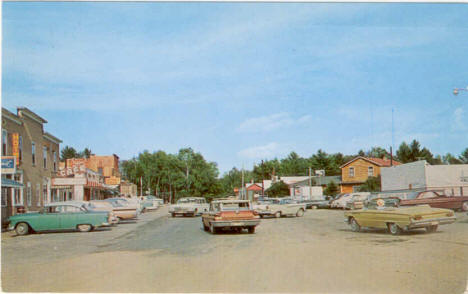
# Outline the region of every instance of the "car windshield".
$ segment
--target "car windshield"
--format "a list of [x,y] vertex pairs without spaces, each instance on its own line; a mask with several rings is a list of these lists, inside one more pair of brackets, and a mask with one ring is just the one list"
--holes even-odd
[[222,203],[222,210],[227,211],[247,210],[250,210],[249,203],[247,202],[235,202],[231,203]]
[[197,203],[196,199],[179,199],[177,203],[179,204],[190,203]]

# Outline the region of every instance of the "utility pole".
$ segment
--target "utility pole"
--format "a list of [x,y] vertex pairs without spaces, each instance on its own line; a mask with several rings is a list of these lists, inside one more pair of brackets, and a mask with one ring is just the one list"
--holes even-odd
[[143,195],[142,190],[143,186],[142,181],[142,176],[140,176],[140,196],[142,196]]
[[309,167],[309,200],[311,199],[312,193],[312,184],[311,171],[311,167]]
[[242,166],[242,175],[241,179],[242,178],[241,182],[242,182],[240,197],[240,199],[245,199],[244,191],[245,187],[244,178],[244,163]]
[[262,169],[262,200],[264,197],[264,162],[262,159],[261,163]]

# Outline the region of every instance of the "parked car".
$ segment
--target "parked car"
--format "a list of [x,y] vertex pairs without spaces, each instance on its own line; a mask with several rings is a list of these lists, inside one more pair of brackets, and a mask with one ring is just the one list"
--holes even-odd
[[345,222],[350,225],[352,230],[356,232],[360,231],[362,227],[388,229],[391,234],[398,235],[403,231],[407,231],[420,228],[425,228],[427,232],[435,232],[439,225],[452,224],[456,219],[454,212],[448,209],[433,208],[428,205],[424,205],[409,207],[385,207],[386,200],[378,198],[371,201],[366,209],[358,210],[353,210],[345,213]]
[[326,208],[328,208],[330,207],[330,201],[328,200],[323,199],[321,200],[303,200],[299,203],[302,203],[306,205],[306,209]]
[[427,191],[408,193],[405,199],[400,199],[399,204],[401,206],[407,206],[414,205],[427,204],[435,208],[446,208],[456,210],[468,211],[468,196],[448,196],[432,190]]
[[260,223],[259,217],[253,209],[249,200],[216,200],[211,202],[208,212],[203,213],[202,218],[202,225],[205,231],[209,231],[214,234],[221,230],[226,229],[235,230],[239,232],[243,229],[247,229],[250,234],[254,234],[256,226]]
[[360,209],[364,208],[365,203],[370,199],[368,198],[372,195],[369,193],[365,193],[367,194],[351,194],[351,199],[350,199],[346,202],[345,209]]
[[299,217],[303,216],[306,209],[306,205],[302,203],[298,203],[298,202],[289,198],[277,198],[279,199],[271,198],[272,202],[263,209],[259,207],[256,211],[261,217],[268,216],[274,216],[278,218],[282,216],[293,215]]
[[140,196],[140,204],[142,212],[144,212],[152,210],[157,210],[159,207],[159,202],[155,197],[151,195],[146,195],[148,196]]
[[111,221],[110,223],[112,224],[116,224],[119,222],[119,218],[116,215],[114,211],[114,207],[110,203],[103,200],[92,200],[88,202],[85,202],[85,206],[88,210],[97,211],[105,211],[109,212]]
[[98,227],[109,226],[111,221],[109,213],[104,211],[96,211],[88,210],[83,203],[59,202],[55,202],[44,205],[46,206],[39,212],[19,214],[10,217],[8,229],[11,230],[15,230],[18,235],[25,235],[32,231],[36,232],[66,230],[77,230],[83,232],[88,232]]
[[125,198],[109,198],[104,200],[109,203],[113,206],[113,210],[116,216],[119,220],[124,220],[133,219],[137,218],[138,214],[138,208],[135,206],[130,204],[129,202],[125,201]]
[[260,209],[261,209],[265,210],[268,205],[272,203],[273,200],[265,198],[261,199],[263,200],[258,200],[257,203],[252,203],[252,208],[256,211]]
[[169,213],[174,217],[177,215],[189,216],[193,216],[200,215],[204,212],[208,211],[210,206],[203,197],[183,197],[178,200],[177,204],[169,206]]
[[331,206],[333,208],[337,208],[346,209],[346,203],[351,200],[354,196],[359,195],[363,197],[365,196],[366,197],[370,195],[370,192],[352,192],[354,193],[350,193],[344,194],[340,197],[332,201]]

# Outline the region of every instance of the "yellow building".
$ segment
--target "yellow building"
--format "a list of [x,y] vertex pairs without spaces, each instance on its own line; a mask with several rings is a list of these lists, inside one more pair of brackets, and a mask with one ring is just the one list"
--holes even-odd
[[384,157],[385,158],[375,158],[359,156],[344,164],[340,167],[342,171],[341,193],[349,193],[356,192],[358,187],[364,183],[370,176],[376,177],[380,175],[381,167],[389,167],[393,165],[400,165],[400,163],[394,160],[393,161]]

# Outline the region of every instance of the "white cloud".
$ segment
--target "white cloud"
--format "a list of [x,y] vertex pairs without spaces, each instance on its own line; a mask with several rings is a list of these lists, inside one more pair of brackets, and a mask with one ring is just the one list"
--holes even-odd
[[292,117],[289,113],[277,113],[274,114],[252,118],[250,118],[241,123],[237,130],[237,131],[242,132],[266,132],[274,130],[279,128],[286,127],[294,126],[303,125],[309,122],[312,116],[308,115],[301,116],[297,118]]
[[284,147],[279,144],[275,142],[272,142],[266,145],[250,147],[242,150],[237,153],[241,157],[251,159],[262,159],[271,158],[276,156],[283,155],[285,152]]

